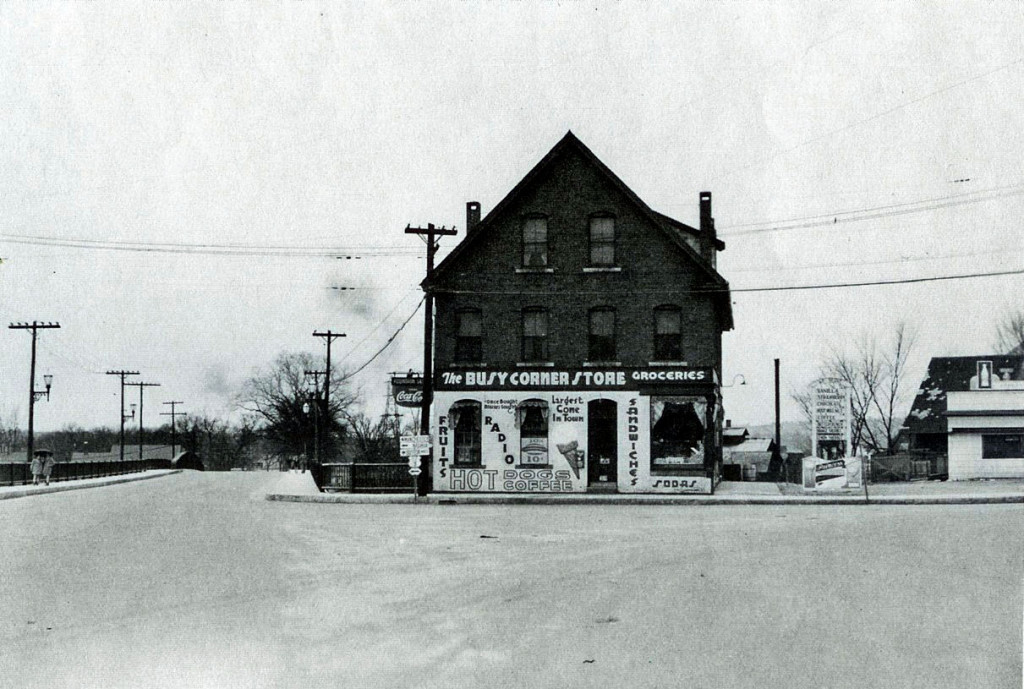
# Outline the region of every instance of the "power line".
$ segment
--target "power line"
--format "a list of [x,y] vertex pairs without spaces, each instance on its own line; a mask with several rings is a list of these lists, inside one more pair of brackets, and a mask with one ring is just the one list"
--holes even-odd
[[413,311],[405,320],[397,330],[390,336],[386,342],[374,355],[362,365],[350,373],[346,375],[344,379],[351,378],[363,370],[388,348],[417,312],[426,299],[426,295],[424,295]]
[[836,262],[788,266],[745,268],[741,268],[728,271],[730,275],[737,273],[764,272],[779,272],[825,268],[858,267],[878,265],[886,265],[950,259],[971,258],[984,256],[1001,255],[1011,253],[1020,253],[1023,249],[1004,249],[988,251],[953,254],[945,254],[933,256],[913,256],[887,260],[849,262],[835,263]]
[[96,240],[77,238],[58,238],[32,235],[10,234],[0,234],[0,240],[12,243],[54,247],[151,253],[289,257],[333,257],[341,259],[357,259],[375,257],[420,256],[424,250],[416,247],[390,247],[374,246],[352,247],[301,247],[277,245],[237,244],[197,244],[158,242],[130,242],[118,240]]
[[[809,216],[822,219],[803,222],[785,222],[772,226],[723,233],[723,236],[734,237],[747,235],[824,226],[904,215],[975,203],[1024,194],[1024,185],[1017,188],[1007,188],[1007,190],[978,197],[959,200],[931,203],[924,201],[916,203],[923,204],[910,208],[897,208],[893,205],[890,210],[871,212],[867,209],[860,211],[846,211],[829,215]],[[852,217],[840,217],[846,215]]]
[[1024,274],[1024,269],[908,278],[834,283],[718,289],[714,288],[698,289],[683,289],[670,287],[654,289],[590,290],[477,290],[437,289],[437,293],[457,295],[494,295],[543,296],[556,294],[591,295],[599,296],[649,294],[718,294],[754,292],[790,291],[847,288],[880,285],[906,284],[1015,275]]
[[805,221],[828,220],[842,216],[909,207],[942,202],[957,199],[967,199],[963,203],[970,203],[986,200],[988,198],[974,199],[967,198],[985,194],[1015,190],[1019,193],[1024,193],[1024,183],[1016,183],[1009,185],[1005,185],[956,194],[886,205],[817,214],[786,219],[741,223],[731,225],[719,226],[719,230],[765,226],[784,226]]
[[1020,58],[954,83],[950,84],[917,97],[900,103],[888,109],[875,114],[821,134],[804,140],[790,147],[777,152],[762,160],[725,171],[714,179],[719,179],[724,176],[763,165],[781,156],[808,145],[831,137],[861,125],[881,118],[910,106],[964,85],[1024,62],[1024,58]]

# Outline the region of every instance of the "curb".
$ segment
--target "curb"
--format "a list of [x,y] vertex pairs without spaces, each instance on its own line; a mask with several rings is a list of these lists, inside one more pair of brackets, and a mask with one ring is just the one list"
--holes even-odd
[[265,500],[283,502],[345,504],[472,505],[670,505],[687,506],[758,505],[843,505],[847,506],[896,505],[1002,504],[1024,504],[1024,494],[1001,494],[979,496],[961,495],[939,496],[872,496],[867,502],[862,496],[785,496],[685,497],[653,496],[648,498],[592,496],[585,498],[540,495],[528,496],[499,495],[489,496],[446,494],[433,494],[413,500],[410,496],[395,494],[329,494],[307,495],[267,494]]
[[0,492],[0,500],[19,498],[45,494],[101,487],[158,478],[180,473],[184,470],[168,470],[163,473],[151,475],[126,475],[99,480],[93,483],[83,484],[58,483],[50,486],[36,487],[28,487],[24,489],[7,492]]

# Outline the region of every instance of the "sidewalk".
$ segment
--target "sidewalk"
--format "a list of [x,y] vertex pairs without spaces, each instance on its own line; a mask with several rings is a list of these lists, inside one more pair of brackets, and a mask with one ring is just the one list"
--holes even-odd
[[867,500],[863,489],[822,492],[806,492],[798,485],[757,482],[721,482],[713,495],[611,494],[564,493],[560,494],[459,493],[437,493],[414,499],[411,494],[337,493],[319,493],[309,474],[286,473],[266,496],[266,500],[298,502],[361,504],[371,503],[466,504],[559,504],[708,505],[771,505],[794,504],[804,505],[907,504],[971,504],[1024,503],[1024,480],[1004,479],[990,480],[869,484]]
[[130,474],[97,478],[51,482],[48,486],[43,484],[35,485],[0,486],[0,500],[24,497],[35,495],[99,487],[144,480],[180,473],[180,469],[152,470]]

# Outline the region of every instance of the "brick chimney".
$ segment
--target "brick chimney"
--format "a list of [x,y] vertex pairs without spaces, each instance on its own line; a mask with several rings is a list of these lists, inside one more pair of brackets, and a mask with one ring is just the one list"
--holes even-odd
[[717,253],[716,246],[717,237],[714,226],[714,220],[712,216],[711,201],[711,191],[702,191],[699,195],[700,221],[700,252],[702,257],[715,269]]
[[466,203],[466,231],[467,233],[473,230],[475,226],[479,223],[481,215],[481,210],[480,203],[475,201],[471,201]]

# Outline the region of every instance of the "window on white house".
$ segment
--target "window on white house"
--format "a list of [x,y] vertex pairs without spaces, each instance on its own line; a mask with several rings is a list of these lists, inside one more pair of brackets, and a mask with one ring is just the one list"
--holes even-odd
[[1024,459],[1024,434],[982,434],[982,458],[987,459],[1020,458]]

